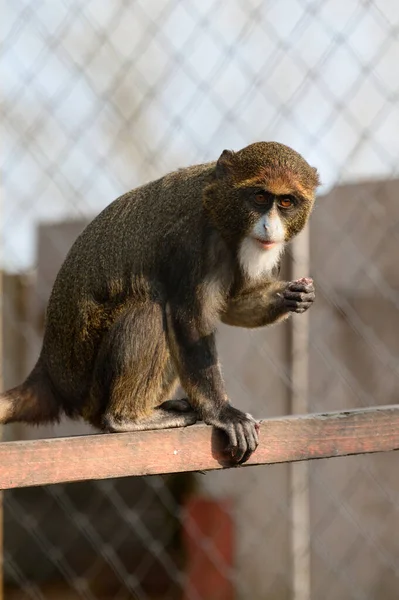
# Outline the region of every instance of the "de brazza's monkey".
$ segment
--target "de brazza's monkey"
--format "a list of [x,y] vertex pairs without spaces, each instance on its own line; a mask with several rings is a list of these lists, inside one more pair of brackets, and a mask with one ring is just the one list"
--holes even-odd
[[[248,328],[265,326],[285,318],[292,312],[302,313],[314,300],[313,280],[305,278],[294,282],[276,281],[280,257],[286,243],[302,230],[311,212],[319,179],[316,171],[294,150],[276,142],[258,142],[237,152],[224,151],[218,161],[182,169],[127,193],[112,203],[89,224],[73,245],[56,279],[48,305],[43,345],[37,364],[24,383],[0,396],[0,422],[24,421],[34,423],[58,420],[62,412],[72,418],[80,416],[96,427],[106,431],[118,432],[186,426],[199,419],[226,432],[229,439],[229,449],[236,462],[244,462],[258,445],[258,424],[251,416],[233,407],[227,397],[216,352],[215,331],[219,322]],[[179,380],[185,390],[188,400],[169,400]]]

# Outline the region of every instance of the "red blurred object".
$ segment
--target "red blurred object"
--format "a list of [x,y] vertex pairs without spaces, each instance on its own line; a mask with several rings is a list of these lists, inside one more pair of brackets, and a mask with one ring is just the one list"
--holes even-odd
[[186,572],[187,578],[182,600],[234,600],[235,595],[233,583],[231,578],[234,558],[234,526],[231,514],[231,503],[225,500],[221,500],[192,497],[187,503],[183,525],[184,545],[186,553]]

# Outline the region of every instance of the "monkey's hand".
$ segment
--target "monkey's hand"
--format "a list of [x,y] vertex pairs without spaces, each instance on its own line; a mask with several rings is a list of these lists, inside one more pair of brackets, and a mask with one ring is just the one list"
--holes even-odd
[[222,430],[226,433],[229,439],[229,444],[226,449],[231,455],[234,462],[242,464],[247,461],[251,455],[256,449],[259,443],[259,423],[249,414],[241,411],[226,403],[221,409],[219,413],[216,417],[209,418],[204,418],[205,422]]
[[295,280],[288,283],[283,291],[278,294],[282,301],[282,308],[289,312],[303,313],[310,308],[315,299],[315,290],[312,278],[300,278],[302,279]]

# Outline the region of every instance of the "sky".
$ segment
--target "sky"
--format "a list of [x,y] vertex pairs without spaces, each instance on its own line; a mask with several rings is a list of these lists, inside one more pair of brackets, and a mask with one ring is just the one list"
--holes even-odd
[[271,0],[267,2],[260,0],[179,0],[49,1],[7,0],[3,11],[2,116],[3,230],[2,266],[13,272],[34,268],[36,257],[36,224],[84,217],[90,219],[121,193],[179,167],[216,159],[224,148],[238,149],[256,140],[275,140],[294,147],[319,169],[323,183],[322,194],[341,182],[398,177],[399,78],[394,76],[399,60],[399,5],[396,0],[363,1],[347,0]]

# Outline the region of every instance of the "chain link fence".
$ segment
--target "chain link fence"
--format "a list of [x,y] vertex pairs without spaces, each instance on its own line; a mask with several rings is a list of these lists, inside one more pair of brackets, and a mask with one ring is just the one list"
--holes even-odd
[[[25,377],[40,350],[44,311],[54,277],[65,253],[85,224],[119,194],[178,167],[216,159],[224,148],[238,149],[256,140],[277,140],[296,148],[320,171],[323,183],[310,228],[310,274],[315,278],[319,298],[309,317],[308,410],[321,411],[397,403],[399,384],[399,271],[396,264],[399,239],[399,76],[399,8],[396,0],[254,0],[76,1],[7,0],[3,12],[2,108],[3,168],[3,268],[4,378],[7,388]],[[306,467],[299,511],[291,466],[278,465],[215,473],[90,482],[4,492],[4,582],[6,599],[136,599],[396,600],[399,593],[399,493],[397,454],[319,460]],[[227,386],[234,402],[261,418],[287,413],[292,409],[291,328],[288,324],[252,333],[221,327],[219,343]],[[2,432],[6,439],[80,434],[87,431],[82,425],[64,421],[60,426],[34,429],[8,425]],[[299,514],[300,550],[295,543],[293,517]],[[203,582],[214,582],[212,596],[201,591]],[[297,586],[299,564],[304,585]],[[305,562],[296,562],[300,553],[306,553]]]

